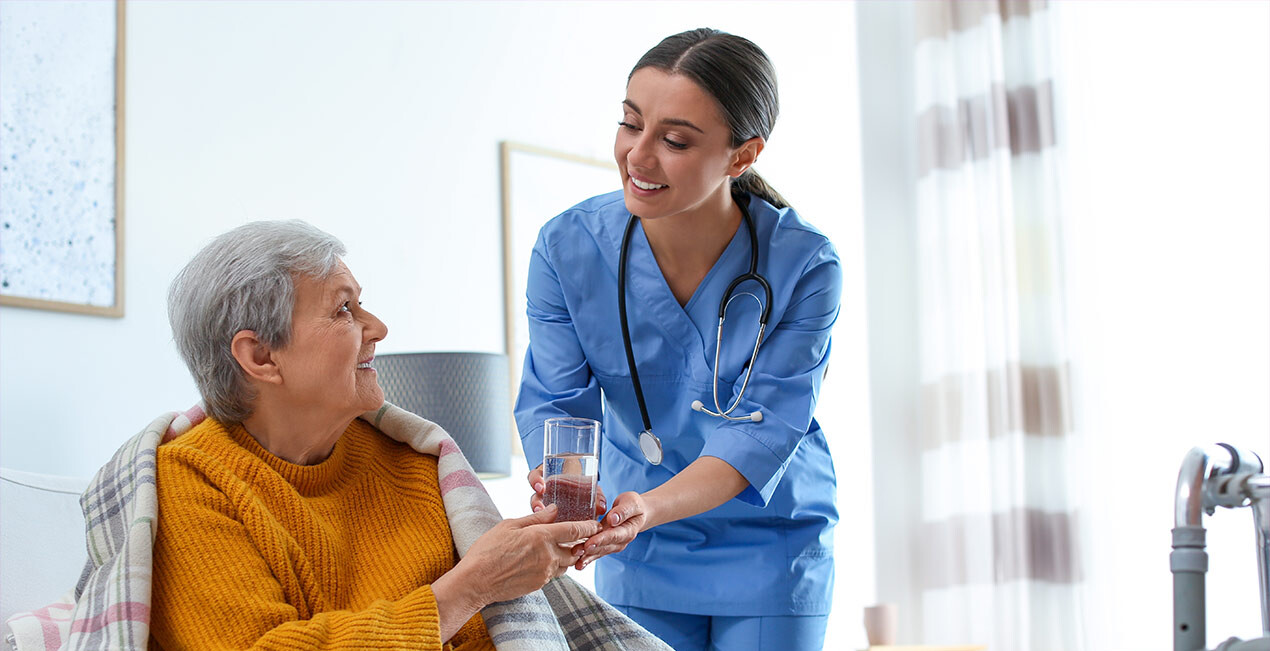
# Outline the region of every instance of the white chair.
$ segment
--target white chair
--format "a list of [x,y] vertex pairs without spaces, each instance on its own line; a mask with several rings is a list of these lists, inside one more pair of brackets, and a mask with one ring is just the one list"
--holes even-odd
[[10,632],[2,623],[14,613],[39,608],[53,602],[76,584],[87,557],[83,518],[78,499],[90,479],[37,474],[0,468],[0,622],[1,640]]

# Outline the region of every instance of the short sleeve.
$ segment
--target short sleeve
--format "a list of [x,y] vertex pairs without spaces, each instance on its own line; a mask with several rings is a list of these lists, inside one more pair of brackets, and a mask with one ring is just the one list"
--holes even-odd
[[544,421],[550,418],[574,416],[600,420],[602,415],[600,386],[589,365],[566,302],[560,280],[552,263],[545,237],[541,232],[531,255],[526,294],[527,314],[530,340],[524,363],[520,388],[515,410],[515,416],[528,466],[533,469],[542,462]]
[[[743,398],[737,408],[737,413],[762,412],[763,420],[759,422],[722,421],[707,439],[700,456],[716,456],[731,465],[747,479],[749,486],[737,497],[746,503],[765,506],[777,488],[792,457],[810,429],[830,350],[831,331],[839,313],[842,282],[840,261],[831,244],[825,241],[808,262],[795,285],[789,305],[762,344]],[[733,402],[744,374],[733,387],[727,403]]]

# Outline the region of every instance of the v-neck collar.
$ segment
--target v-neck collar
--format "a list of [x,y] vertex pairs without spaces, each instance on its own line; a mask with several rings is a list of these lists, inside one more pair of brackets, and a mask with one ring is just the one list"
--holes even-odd
[[[627,310],[633,312],[641,307],[653,310],[654,318],[648,320],[655,322],[672,342],[677,343],[691,359],[695,359],[708,366],[702,334],[691,318],[691,310],[714,283],[715,279],[735,256],[747,246],[748,232],[743,220],[724,250],[698,285],[687,303],[680,305],[658,265],[641,223],[632,235],[629,256]],[[630,219],[630,211],[623,210],[625,217],[622,226]]]

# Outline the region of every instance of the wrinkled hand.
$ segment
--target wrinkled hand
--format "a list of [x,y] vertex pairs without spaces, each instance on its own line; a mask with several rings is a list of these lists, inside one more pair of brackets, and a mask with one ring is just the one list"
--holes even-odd
[[470,571],[471,585],[479,586],[481,601],[486,605],[519,597],[540,588],[552,579],[564,574],[581,557],[582,551],[576,552],[566,545],[595,534],[601,528],[596,521],[554,522],[558,510],[552,505],[532,515],[503,521],[477,539],[459,564]]
[[[544,505],[543,498],[545,490],[545,483],[543,479],[542,464],[531,470],[527,478],[530,485],[533,491],[530,498],[530,504],[532,511],[536,513],[543,509]],[[595,515],[597,518],[602,515],[607,511],[607,501],[601,488],[597,482],[596,489],[597,494]]]
[[580,570],[598,558],[622,550],[642,531],[649,516],[646,502],[640,493],[629,491],[621,494],[616,498],[613,508],[601,521],[601,531],[573,548],[573,553],[584,552],[576,562],[574,567]]

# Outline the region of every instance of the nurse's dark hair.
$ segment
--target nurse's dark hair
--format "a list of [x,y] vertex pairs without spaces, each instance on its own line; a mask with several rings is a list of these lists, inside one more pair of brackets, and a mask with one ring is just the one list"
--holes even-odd
[[[640,69],[650,67],[672,74],[680,74],[689,77],[717,101],[732,132],[732,147],[738,146],[754,137],[769,138],[779,112],[777,84],[774,68],[764,51],[748,39],[709,28],[699,28],[667,37],[643,55],[631,71],[631,76]],[[751,167],[732,183],[733,189],[757,195],[778,208],[787,207],[788,203]]]

